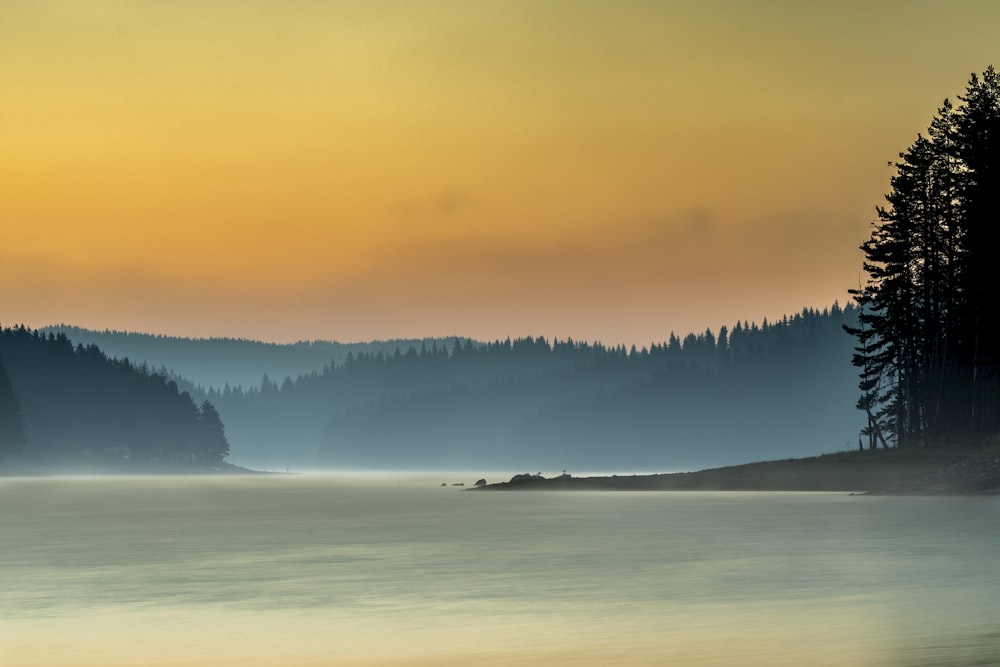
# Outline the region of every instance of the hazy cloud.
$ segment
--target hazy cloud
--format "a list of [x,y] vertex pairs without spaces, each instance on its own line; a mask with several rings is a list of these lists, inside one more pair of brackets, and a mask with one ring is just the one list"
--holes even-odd
[[405,200],[398,203],[395,207],[398,213],[408,216],[451,216],[469,209],[475,206],[475,201],[460,190],[445,190],[424,199]]
[[[483,331],[522,334],[568,335],[610,341],[663,341],[672,329],[684,333],[745,319],[757,320],[797,311],[807,305],[826,305],[844,297],[852,276],[836,279],[838,259],[829,249],[855,243],[853,226],[837,223],[822,211],[780,211],[753,219],[731,220],[704,206],[655,215],[637,216],[582,226],[575,232],[553,237],[531,235],[529,226],[512,235],[464,235],[410,239],[385,246],[381,257],[369,269],[316,286],[303,299],[336,313],[411,335],[447,332],[481,336]],[[725,321],[713,321],[719,311],[729,313]]]
[[685,210],[653,218],[640,223],[640,230],[644,227],[647,234],[656,239],[689,240],[704,241],[714,236],[718,227],[718,219],[716,213],[704,206],[697,206]]

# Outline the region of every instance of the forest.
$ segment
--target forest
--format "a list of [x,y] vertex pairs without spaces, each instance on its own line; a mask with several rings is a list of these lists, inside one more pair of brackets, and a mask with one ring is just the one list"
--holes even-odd
[[[164,380],[199,403],[217,407],[233,445],[231,462],[265,468],[521,468],[595,470],[668,470],[828,452],[853,447],[862,424],[853,406],[852,340],[841,329],[856,324],[856,308],[835,306],[822,310],[808,309],[775,322],[741,323],[677,337],[642,348],[534,337],[479,342],[463,338],[357,344],[305,373],[278,379],[265,374],[251,387],[230,384],[220,372],[211,386],[197,384],[164,365],[150,372],[150,360],[170,359],[181,368],[196,366],[212,354],[227,360],[241,358],[240,368],[280,368],[302,363],[302,345],[258,345],[236,340],[202,341],[78,330],[81,340],[101,339],[107,353],[141,374]],[[120,343],[141,347],[145,357],[128,363]],[[50,332],[41,338],[67,339],[66,334]],[[326,349],[326,343],[311,343],[309,350]]]
[[197,405],[189,393],[179,390],[175,381],[124,359],[110,359],[95,346],[74,345],[65,335],[45,334],[21,326],[0,329],[0,460],[15,457],[26,465],[55,466],[143,467],[172,466],[206,467],[218,464],[229,454],[229,444],[219,412],[208,400]]
[[236,455],[252,464],[276,467],[367,468],[404,468],[521,467],[634,470],[673,469],[838,451],[855,446],[860,422],[851,397],[856,379],[850,364],[852,341],[841,328],[856,321],[854,306],[808,310],[773,323],[741,323],[680,338],[672,333],[666,342],[639,349],[532,337],[483,343],[462,340],[386,352],[351,354],[345,361],[281,383],[266,377],[253,389],[211,387],[202,395],[219,407],[239,448]]

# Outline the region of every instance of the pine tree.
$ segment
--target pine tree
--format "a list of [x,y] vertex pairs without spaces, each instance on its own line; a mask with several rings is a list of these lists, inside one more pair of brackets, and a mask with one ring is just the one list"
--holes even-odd
[[871,236],[862,246],[868,282],[852,292],[860,310],[858,327],[848,329],[858,340],[854,362],[860,369],[858,407],[866,412],[869,424],[863,432],[870,445],[924,446],[947,443],[996,432],[1000,427],[996,406],[1000,395],[997,346],[985,321],[991,298],[989,234],[1000,219],[1000,184],[997,173],[1000,144],[1000,82],[992,66],[981,77],[973,74],[957,108],[946,100],[933,119],[926,136],[920,135],[900,157],[885,207],[879,207]]
[[199,421],[202,426],[196,458],[200,463],[215,464],[221,462],[229,453],[230,447],[224,431],[224,425],[218,412],[212,403],[206,400],[201,404],[199,412]]

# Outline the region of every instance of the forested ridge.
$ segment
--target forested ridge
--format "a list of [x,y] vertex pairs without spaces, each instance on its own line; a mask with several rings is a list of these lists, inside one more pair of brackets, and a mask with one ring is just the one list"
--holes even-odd
[[206,466],[217,464],[228,454],[229,445],[219,413],[208,400],[197,405],[190,394],[179,390],[176,383],[163,375],[136,366],[126,359],[110,359],[95,346],[74,345],[65,335],[45,334],[22,327],[0,328],[0,362],[6,373],[0,372],[0,443],[7,458],[31,465],[68,466],[86,464],[111,467],[173,465]]
[[[460,338],[430,340],[393,348],[362,348],[298,376],[278,380],[265,375],[253,388],[226,385],[203,388],[161,369],[152,372],[144,360],[109,359],[95,345],[74,345],[66,335],[7,329],[7,339],[59,351],[65,361],[92,358],[152,387],[165,403],[175,404],[174,418],[188,424],[197,403],[217,408],[233,446],[232,460],[245,465],[276,468],[390,468],[521,467],[623,470],[671,470],[829,452],[851,447],[862,424],[853,406],[852,340],[842,329],[857,325],[855,307],[806,310],[775,322],[747,323],[679,336],[642,348],[535,337],[478,342]],[[24,408],[27,439],[33,456],[128,456],[146,460],[199,457],[176,440],[141,439],[141,432],[161,433],[135,406],[137,391],[98,391],[77,387],[75,395],[101,396],[105,416],[78,430],[78,417],[61,416],[59,431],[40,430],[36,405],[46,383],[35,373],[34,390],[20,388],[30,358],[18,354],[18,373],[10,372]],[[97,433],[88,444],[65,445],[82,433]]]
[[355,355],[295,379],[264,379],[258,387],[211,389],[204,395],[220,408],[237,446],[233,454],[245,462],[276,466],[347,467],[573,466],[579,469],[676,469],[702,465],[829,452],[853,446],[860,423],[851,396],[856,379],[850,364],[852,342],[841,327],[855,322],[855,308],[835,306],[822,311],[810,309],[773,323],[745,323],[681,337],[671,334],[666,342],[641,348],[529,337],[482,343],[464,340]]
[[351,354],[381,351],[389,353],[396,349],[425,344],[451,345],[457,338],[429,339],[402,339],[345,343],[333,341],[304,341],[283,344],[236,338],[191,338],[114,330],[92,330],[65,324],[42,327],[41,333],[63,334],[76,344],[95,345],[111,357],[138,360],[164,374],[183,379],[193,387],[224,389],[225,385],[248,388],[259,385],[262,375],[280,379],[307,374],[330,363],[341,363]]

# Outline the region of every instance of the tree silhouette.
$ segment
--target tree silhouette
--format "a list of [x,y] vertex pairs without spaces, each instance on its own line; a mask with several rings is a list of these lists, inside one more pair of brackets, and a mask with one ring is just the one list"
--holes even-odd
[[214,464],[221,462],[229,453],[230,446],[226,437],[222,420],[218,412],[212,403],[206,400],[201,404],[199,412],[199,420],[203,428],[195,458],[201,463]]
[[974,73],[956,107],[946,100],[933,119],[925,136],[921,134],[899,158],[885,207],[878,208],[871,236],[862,246],[868,281],[853,292],[860,313],[858,326],[847,329],[859,340],[853,362],[860,368],[858,407],[866,412],[869,422],[863,432],[870,446],[926,446],[972,440],[998,431],[998,349],[987,315],[992,306],[991,236],[1000,216],[1000,176],[1000,78],[991,65],[980,78]]

